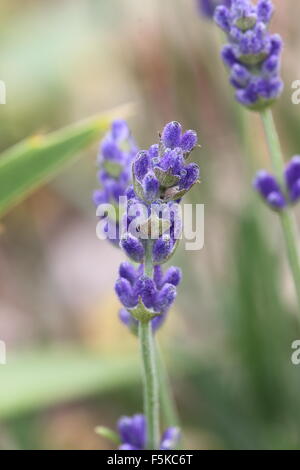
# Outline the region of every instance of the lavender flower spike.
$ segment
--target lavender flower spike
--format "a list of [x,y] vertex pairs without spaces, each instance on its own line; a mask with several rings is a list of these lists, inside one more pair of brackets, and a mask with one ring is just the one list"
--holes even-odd
[[[131,167],[132,161],[138,150],[127,124],[125,121],[118,119],[113,122],[110,129],[101,142],[97,160],[97,164],[99,168],[98,177],[101,188],[94,191],[93,196],[93,201],[96,207],[102,204],[107,204],[118,205],[120,197],[125,195],[127,187],[131,180]],[[119,244],[119,229],[118,210],[117,213],[117,221],[108,218],[104,230],[107,234],[109,240],[118,246]],[[117,233],[117,240],[112,239],[110,233]],[[109,230],[112,224],[116,226],[116,230]]]
[[271,0],[259,0],[256,5],[250,0],[231,0],[231,6],[218,6],[215,11],[214,18],[217,25],[227,33],[228,43],[222,50],[222,61],[230,68],[230,82],[236,91],[236,99],[243,105],[252,110],[259,111],[271,105],[280,95],[283,89],[283,83],[280,76],[280,62],[282,47],[282,41],[279,35],[269,33],[268,26],[273,14],[274,8]]
[[200,171],[197,163],[187,163],[188,157],[197,144],[198,140],[196,132],[191,130],[182,133],[182,127],[178,122],[172,121],[165,126],[162,132],[159,144],[151,146],[148,150],[144,150],[138,153],[133,163],[133,174],[134,190],[137,197],[141,200],[149,204],[159,199],[164,201],[177,200],[181,198],[199,179]]
[[[118,422],[118,427],[121,443],[119,450],[146,450],[147,430],[146,419],[143,414],[136,414],[131,417],[125,416],[121,417]],[[176,448],[180,439],[180,430],[175,427],[169,427],[164,433],[161,439],[160,446],[160,450],[171,450]]]
[[115,285],[116,294],[125,309],[120,310],[120,320],[134,332],[136,332],[137,322],[142,309],[144,315],[148,314],[152,322],[154,332],[162,325],[165,320],[167,313],[175,299],[176,295],[176,288],[180,282],[181,278],[181,273],[180,268],[170,267],[164,275],[161,266],[155,266],[153,280],[143,274],[143,264],[136,269],[129,263],[121,263],[119,270],[119,278]]

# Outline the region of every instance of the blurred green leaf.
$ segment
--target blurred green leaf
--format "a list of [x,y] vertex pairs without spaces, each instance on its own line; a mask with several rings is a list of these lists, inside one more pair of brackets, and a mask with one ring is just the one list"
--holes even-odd
[[20,353],[8,358],[6,366],[0,366],[0,418],[10,418],[46,407],[55,405],[59,403],[110,391],[117,388],[138,383],[140,376],[139,363],[138,358],[122,356],[106,356],[77,349],[56,347],[55,349]]
[[82,150],[95,141],[107,130],[110,123],[113,118],[126,116],[129,112],[129,107],[125,106],[91,118],[75,125],[70,126],[52,133],[46,136],[35,136],[31,137],[9,149],[0,155],[0,217],[35,190],[55,176],[68,162],[73,161],[74,157]]

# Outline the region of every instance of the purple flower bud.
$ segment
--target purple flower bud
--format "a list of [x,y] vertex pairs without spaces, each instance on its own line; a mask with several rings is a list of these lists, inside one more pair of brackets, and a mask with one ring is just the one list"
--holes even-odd
[[129,258],[138,263],[140,263],[143,261],[145,254],[144,246],[140,240],[129,233],[126,233],[120,242],[120,246],[126,253]]
[[248,84],[250,80],[251,76],[249,72],[246,67],[237,63],[236,62],[231,69],[231,75],[230,80],[232,85],[237,88],[245,88]]
[[152,258],[154,263],[162,263],[166,261],[170,256],[172,252],[174,244],[169,235],[163,235],[163,236],[154,241],[152,251]]
[[130,283],[127,279],[123,278],[119,278],[116,283],[115,286],[115,290],[118,296],[121,303],[127,308],[132,308],[136,306],[138,302],[138,297],[134,291]]
[[105,138],[102,142],[101,147],[101,158],[103,157],[104,159],[109,160],[120,162],[122,161],[122,153],[114,141],[109,138]]
[[178,286],[181,281],[182,275],[181,271],[178,267],[174,267],[172,266],[166,271],[165,275],[162,280],[163,284],[171,284],[174,286]]
[[233,65],[237,63],[237,59],[234,53],[234,50],[232,46],[230,45],[224,45],[222,49],[221,54],[223,61],[228,67],[232,67]]
[[142,151],[137,154],[137,155],[134,161],[134,172],[137,179],[141,182],[147,173],[150,167],[150,160],[149,155],[147,151]]
[[193,130],[188,130],[182,135],[180,143],[180,146],[184,153],[188,153],[192,151],[195,147],[197,145],[198,141],[197,133]]
[[179,185],[179,189],[182,189],[189,190],[193,184],[195,184],[199,178],[200,172],[199,166],[195,163],[191,163],[184,168],[185,172],[180,180]]
[[170,284],[165,284],[162,288],[158,293],[155,300],[154,305],[154,310],[158,312],[166,310],[171,306],[174,301],[176,297],[176,288],[174,285]]
[[217,25],[226,32],[230,32],[230,14],[228,8],[224,6],[220,6],[216,8],[214,15],[214,19]]
[[160,185],[158,180],[155,176],[153,172],[152,171],[148,173],[147,173],[143,180],[142,187],[143,185],[144,198],[146,201],[150,203],[156,200],[159,196],[159,191]]
[[146,307],[150,309],[153,307],[156,296],[157,291],[153,280],[148,277],[143,275],[138,279],[136,284],[135,291],[142,299],[143,303]]
[[163,285],[163,278],[164,276],[162,268],[160,265],[155,265],[154,267],[153,278],[157,288],[160,289]]
[[132,199],[136,197],[135,193],[134,188],[131,184],[126,190],[125,195],[127,198],[128,199]]
[[[131,417],[125,416],[120,418],[117,424],[118,432],[120,436],[121,444],[118,450],[145,450],[147,441],[147,422],[145,416],[141,414],[136,414]],[[174,426],[166,429],[161,439],[160,446],[160,450],[171,450],[177,448],[180,438],[180,430]]]
[[181,134],[182,130],[181,126],[177,121],[173,121],[173,122],[168,123],[165,127],[162,133],[162,140],[166,148],[174,149],[174,148],[179,146],[180,144]]
[[[145,448],[146,444],[146,420],[143,414],[136,414],[131,417],[125,416],[121,417],[118,423],[118,431],[120,435],[122,443],[122,449],[125,450],[130,449],[141,450]],[[126,445],[126,448],[123,446]]]
[[157,144],[152,145],[149,149],[148,152],[150,159],[157,158],[159,157],[159,145]]
[[294,156],[291,160],[286,166],[284,175],[289,194],[290,199],[292,202],[296,202],[299,199],[300,195],[300,156]]
[[171,427],[167,428],[162,437],[160,447],[161,450],[167,450],[176,449],[179,443],[181,437],[181,433],[179,428],[175,427]]
[[136,271],[133,265],[128,262],[122,262],[119,268],[119,276],[126,279],[133,285],[136,279]]
[[129,138],[130,134],[130,131],[127,122],[121,119],[117,119],[112,123],[111,130],[112,135],[113,139],[117,140],[118,141],[123,141]]
[[209,19],[212,19],[215,11],[216,7],[220,5],[230,6],[231,2],[231,0],[197,0],[200,12]]
[[282,210],[286,205],[286,201],[284,196],[278,183],[275,178],[270,174],[263,170],[259,171],[256,176],[253,182],[254,187],[271,207],[276,210]]
[[258,20],[263,22],[267,24],[271,20],[274,9],[272,2],[273,1],[267,0],[260,0],[257,6],[257,10]]

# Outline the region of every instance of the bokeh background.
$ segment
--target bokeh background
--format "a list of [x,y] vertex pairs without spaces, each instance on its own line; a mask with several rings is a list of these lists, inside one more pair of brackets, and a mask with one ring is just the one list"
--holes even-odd
[[[176,303],[159,338],[171,375],[185,438],[184,447],[191,449],[263,449],[300,448],[300,368],[291,364],[291,342],[300,337],[299,318],[292,281],[287,268],[278,219],[252,194],[251,181],[254,171],[269,164],[260,121],[254,113],[242,114],[234,101],[225,70],[219,59],[219,50],[224,38],[214,25],[198,13],[195,0],[26,0],[1,0],[0,19],[0,77],[7,85],[7,104],[0,106],[0,149],[5,149],[27,136],[48,132],[123,103],[135,103],[135,113],[130,119],[130,125],[141,149],[157,141],[158,132],[166,122],[175,119],[198,131],[202,148],[195,151],[194,158],[201,165],[202,184],[195,187],[189,196],[190,201],[205,203],[205,248],[198,252],[185,251],[182,243],[171,263],[182,266],[184,277]],[[112,444],[93,433],[98,424],[114,428],[119,415],[142,411],[142,401],[137,342],[118,321],[119,305],[113,289],[122,253],[95,236],[96,218],[90,195],[96,186],[96,145],[81,154],[78,161],[8,214],[1,222],[0,249],[0,339],[7,343],[7,366],[0,366],[0,449],[108,449]],[[300,78],[300,37],[299,24],[300,6],[298,0],[275,0],[277,12],[271,27],[284,37],[283,74],[286,86],[284,94],[274,109],[286,160],[300,151],[299,106],[291,104],[291,82]]]

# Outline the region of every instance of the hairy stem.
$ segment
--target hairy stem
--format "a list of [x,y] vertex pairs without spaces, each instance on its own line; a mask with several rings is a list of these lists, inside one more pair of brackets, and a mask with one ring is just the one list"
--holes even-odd
[[151,322],[139,322],[139,333],[141,352],[143,364],[144,392],[144,410],[147,421],[147,448],[153,450],[159,448],[159,408],[158,389],[158,385],[154,347]]
[[[139,323],[139,334],[141,353],[143,365],[144,400],[144,410],[147,421],[147,448],[153,450],[159,448],[159,393],[157,372],[156,365],[155,348],[152,330],[151,321]],[[153,275],[153,268],[151,252],[152,252],[152,244],[150,240],[148,240],[146,248],[145,266],[144,271],[147,276],[152,277]]]
[[[298,301],[299,311],[300,309],[300,260],[298,246],[299,238],[294,215],[290,209],[286,209],[280,212],[280,218],[284,236],[287,254],[289,263],[295,286]],[[282,155],[281,146],[271,110],[268,109],[261,112],[261,115],[266,135],[271,158],[273,168],[277,178],[283,187],[285,187],[284,176],[284,160]]]

